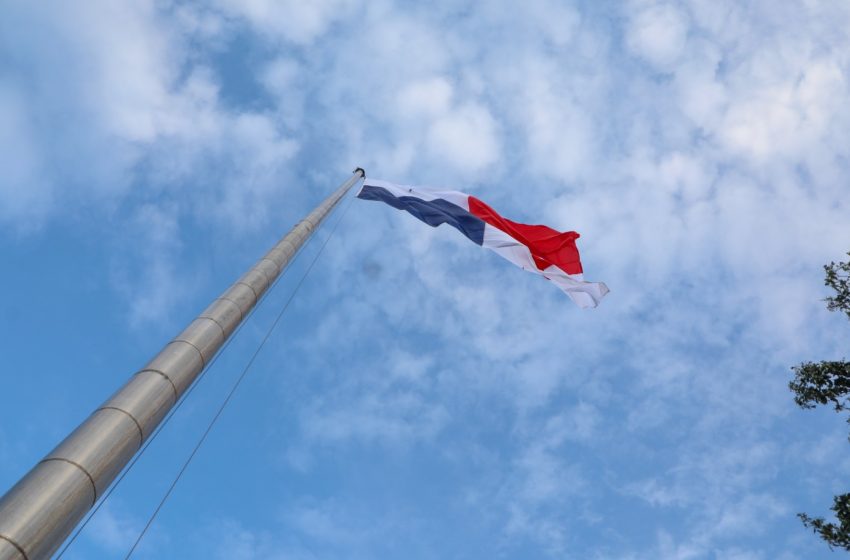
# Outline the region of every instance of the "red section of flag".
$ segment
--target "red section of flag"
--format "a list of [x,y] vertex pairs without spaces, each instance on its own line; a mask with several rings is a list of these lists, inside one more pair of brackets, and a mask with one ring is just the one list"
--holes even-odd
[[475,197],[469,195],[468,199],[470,212],[488,224],[506,233],[529,248],[538,269],[543,270],[553,264],[568,274],[581,274],[582,270],[578,250],[574,241],[581,236],[574,231],[564,232],[559,232],[544,225],[531,225],[518,223],[502,217],[493,209]]

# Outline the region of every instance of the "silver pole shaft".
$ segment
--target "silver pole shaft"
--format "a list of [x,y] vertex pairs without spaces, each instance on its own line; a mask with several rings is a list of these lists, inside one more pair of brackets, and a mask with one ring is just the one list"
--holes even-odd
[[142,369],[40,462],[0,499],[0,560],[42,560],[53,554],[148,438],[270,286],[285,268],[296,253],[346,193],[365,174],[359,170],[276,244],[272,249],[169,343]]

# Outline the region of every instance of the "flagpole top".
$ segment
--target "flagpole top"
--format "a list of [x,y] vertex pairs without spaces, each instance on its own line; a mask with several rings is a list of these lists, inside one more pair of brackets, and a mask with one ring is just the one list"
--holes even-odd
[[366,173],[364,169],[360,167],[358,167],[352,172],[355,173],[360,173],[362,178],[364,178],[366,177]]

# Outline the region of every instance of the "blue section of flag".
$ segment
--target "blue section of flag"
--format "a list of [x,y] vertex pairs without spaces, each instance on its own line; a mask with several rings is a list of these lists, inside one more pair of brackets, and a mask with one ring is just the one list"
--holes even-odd
[[404,210],[433,227],[446,223],[456,228],[471,240],[479,245],[483,245],[485,222],[459,206],[442,199],[436,199],[428,201],[412,196],[405,196],[397,197],[384,188],[375,186],[364,185],[357,197],[362,199],[382,201],[400,210]]

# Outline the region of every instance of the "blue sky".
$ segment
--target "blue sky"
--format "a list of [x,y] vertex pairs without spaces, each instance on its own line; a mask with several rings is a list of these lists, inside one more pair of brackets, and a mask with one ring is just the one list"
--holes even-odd
[[[825,310],[822,265],[850,251],[847,193],[850,159],[850,9],[840,2],[735,0],[486,3],[228,0],[197,2],[98,0],[51,6],[13,0],[0,7],[0,289],[0,349],[4,401],[0,411],[0,488],[8,488],[358,165],[375,178],[468,191],[514,219],[578,231],[587,279],[606,281],[612,292],[598,309],[582,311],[555,288],[473,245],[448,228],[432,229],[383,205],[355,200],[235,398],[139,549],[138,558],[457,558],[621,560],[783,560],[839,557],[800,526],[794,513],[826,514],[832,495],[847,490],[850,460],[846,423],[831,411],[798,411],[786,386],[795,362],[845,357],[850,324]],[[324,228],[64,557],[121,558],[329,232]]]

